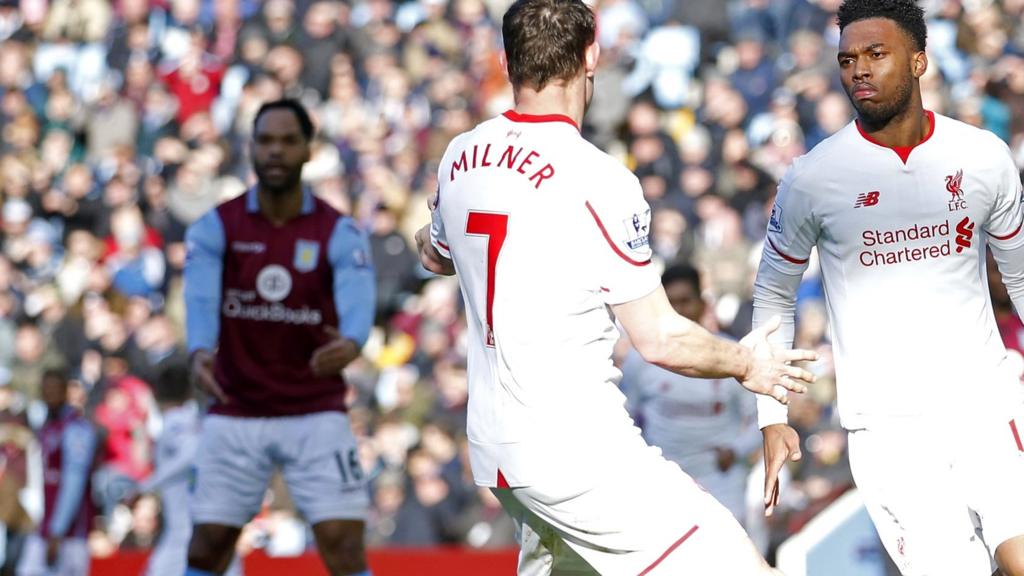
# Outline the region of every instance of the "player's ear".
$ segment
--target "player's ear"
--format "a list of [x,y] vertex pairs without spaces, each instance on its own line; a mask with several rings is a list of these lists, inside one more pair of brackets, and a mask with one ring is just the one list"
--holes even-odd
[[923,76],[927,70],[928,66],[928,58],[925,51],[920,51],[913,54],[913,71],[915,79]]
[[587,78],[593,78],[598,64],[600,53],[600,47],[596,40],[586,48],[585,55],[585,74]]
[[506,80],[509,80],[508,67],[507,55],[503,48],[499,53],[499,63],[500,67],[504,74]]

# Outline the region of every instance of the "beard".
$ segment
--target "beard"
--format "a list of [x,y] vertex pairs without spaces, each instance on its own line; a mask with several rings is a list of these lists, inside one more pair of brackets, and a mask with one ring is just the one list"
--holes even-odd
[[906,112],[910,104],[912,93],[912,83],[909,75],[896,88],[894,97],[887,102],[877,103],[857,101],[848,93],[850,100],[857,112],[858,116],[863,123],[873,128],[878,129],[886,126],[890,121]]
[[256,173],[260,188],[276,196],[284,195],[298,187],[301,181],[302,166],[295,168],[286,170],[283,174],[268,174],[266,166],[259,164],[254,164],[254,170]]

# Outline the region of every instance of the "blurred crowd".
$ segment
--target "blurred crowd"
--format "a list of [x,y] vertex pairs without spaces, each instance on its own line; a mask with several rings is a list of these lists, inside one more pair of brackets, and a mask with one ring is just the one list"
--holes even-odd
[[[451,137],[513,105],[499,60],[501,16],[509,0],[0,0],[0,521],[14,531],[30,529],[33,514],[31,433],[45,415],[39,399],[40,376],[46,368],[62,368],[72,375],[71,398],[103,431],[93,495],[104,514],[91,542],[94,554],[149,547],[159,531],[159,500],[126,498],[152,470],[152,446],[161,426],[151,387],[169,366],[184,363],[181,286],[184,228],[206,210],[253,184],[246,143],[258,104],[284,95],[300,99],[313,111],[319,130],[303,178],[317,194],[358,219],[370,233],[378,290],[376,327],[364,358],[349,368],[351,417],[372,482],[373,508],[368,524],[370,545],[502,547],[514,544],[511,524],[489,492],[473,487],[465,455],[466,353],[465,319],[455,279],[432,277],[418,266],[411,233],[429,218],[426,199],[435,188],[437,162]],[[750,291],[775,186],[788,163],[852,119],[836,75],[836,0],[596,0],[602,58],[584,135],[634,170],[653,209],[652,244],[659,265],[689,260],[704,273],[709,327],[740,336],[750,329]],[[991,130],[1006,141],[1024,167],[1024,0],[926,0],[931,65],[922,83],[926,108]],[[797,345],[820,350],[819,383],[790,407],[791,421],[802,434],[804,455],[767,530],[775,545],[851,484],[843,435],[838,427],[823,294],[813,267],[800,290]],[[241,547],[296,554],[312,542],[281,489],[269,491],[265,511],[246,530]],[[1004,299],[1002,324],[1013,347],[1024,332]]]

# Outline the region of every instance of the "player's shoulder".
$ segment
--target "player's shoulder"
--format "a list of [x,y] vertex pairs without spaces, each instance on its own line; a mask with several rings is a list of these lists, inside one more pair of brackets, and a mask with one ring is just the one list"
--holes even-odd
[[985,157],[993,153],[1007,150],[1007,144],[993,132],[941,114],[933,113],[935,123],[934,134],[938,136],[945,145],[955,146],[958,153],[968,153]]
[[584,195],[593,199],[622,199],[629,196],[626,192],[635,192],[642,195],[640,184],[636,175],[619,159],[609,154],[580,136],[578,148],[572,152],[578,172],[578,177],[585,185],[583,189]]
[[238,213],[245,213],[248,201],[247,198],[250,193],[250,189],[231,198],[221,201],[206,213],[214,212],[223,215]]
[[784,178],[791,185],[798,185],[804,182],[812,183],[822,176],[833,173],[837,162],[847,163],[856,148],[860,143],[860,138],[855,122],[851,122],[820,142],[804,154],[794,159]]

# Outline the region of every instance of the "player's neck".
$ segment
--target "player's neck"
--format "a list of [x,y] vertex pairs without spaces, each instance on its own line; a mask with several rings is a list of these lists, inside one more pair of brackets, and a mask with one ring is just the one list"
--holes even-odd
[[549,84],[539,91],[524,87],[517,88],[515,95],[515,111],[520,114],[533,115],[547,115],[558,114],[566,116],[573,120],[577,126],[581,125],[585,110],[585,86],[582,76],[564,83],[553,83]]
[[284,224],[300,214],[303,201],[302,187],[298,185],[295,189],[282,193],[275,193],[259,188],[257,190],[260,212],[275,225],[279,226]]
[[879,143],[890,148],[913,147],[919,144],[926,139],[931,129],[930,121],[918,98],[917,102],[911,104],[905,112],[893,118],[883,126],[875,126],[858,119],[861,129],[873,139]]

